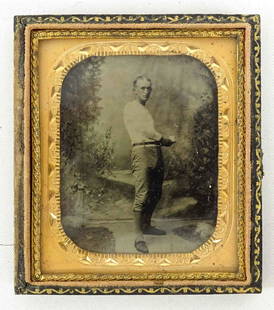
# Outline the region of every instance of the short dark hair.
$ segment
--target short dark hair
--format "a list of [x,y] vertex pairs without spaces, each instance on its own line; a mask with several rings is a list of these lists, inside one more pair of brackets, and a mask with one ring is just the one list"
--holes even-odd
[[135,88],[138,81],[139,80],[144,80],[144,79],[148,81],[152,84],[151,79],[146,76],[142,75],[139,75],[133,82],[133,88]]

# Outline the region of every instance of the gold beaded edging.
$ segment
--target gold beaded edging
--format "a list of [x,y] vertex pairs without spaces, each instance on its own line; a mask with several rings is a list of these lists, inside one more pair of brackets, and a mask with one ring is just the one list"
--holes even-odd
[[31,206],[32,210],[31,214],[32,216],[31,220],[32,224],[32,235],[36,237],[32,239],[32,244],[33,248],[32,257],[32,273],[35,274],[35,278],[38,279],[41,275],[40,234],[40,225],[36,225],[40,222],[41,194],[41,161],[40,138],[40,126],[39,103],[38,80],[39,80],[38,71],[38,50],[36,47],[38,44],[38,40],[31,40],[31,53],[30,57],[31,67],[30,73],[31,95],[31,132],[32,144],[31,148],[32,156],[32,190],[31,188],[32,193],[31,198],[32,196]]
[[[229,103],[228,90],[231,85],[230,77],[225,75],[221,66],[214,57],[210,57],[203,51],[194,47],[189,47],[182,43],[171,43],[162,45],[151,42],[139,45],[135,42],[123,44],[87,44],[77,48],[57,62],[51,76],[52,86],[50,91],[49,148],[49,202],[51,223],[60,240],[59,246],[70,254],[77,254],[82,264],[105,266],[152,266],[159,265],[159,268],[170,266],[179,266],[198,263],[203,257],[208,256],[225,241],[224,234],[227,233],[232,216],[229,212],[229,188],[228,157],[225,155],[230,153],[229,136]],[[189,254],[153,254],[149,255],[107,254],[91,253],[79,248],[64,233],[61,223],[60,196],[60,100],[62,83],[68,71],[77,63],[93,55],[118,55],[126,54],[139,55],[144,54],[159,55],[185,54],[196,58],[205,63],[209,68],[215,77],[218,87],[219,117],[219,146],[220,150],[219,163],[219,181],[218,215],[216,228],[212,237],[198,249]],[[148,275],[118,275],[114,277],[110,274],[108,276],[95,274],[80,275],[72,274],[42,275],[40,267],[40,227],[40,213],[36,212],[39,208],[40,200],[34,201],[33,234],[34,245],[33,249],[34,275],[36,280],[62,280],[67,281],[71,280],[128,279],[195,279],[236,279],[245,280],[244,272],[234,273],[171,273]],[[33,76],[32,82],[33,104],[38,105],[38,72],[37,61],[39,39],[47,39],[59,37],[89,37],[112,36],[116,37],[131,36],[155,38],[163,35],[174,38],[179,32],[175,35],[173,31],[156,31],[120,31],[108,32],[80,31],[80,35],[74,31],[38,31],[32,33],[32,39],[33,49],[32,54],[35,59],[32,66]],[[220,37],[238,37],[243,41],[242,30],[212,31],[184,31],[180,36],[187,37],[199,36]],[[241,239],[239,250],[243,253],[244,236],[239,234]],[[244,255],[240,255],[239,260],[242,272],[244,263]],[[39,164],[39,156],[35,156],[33,163],[35,167]],[[243,105],[240,99],[239,109],[243,110]],[[40,148],[34,139],[34,147]],[[37,196],[38,186],[33,194]],[[243,75],[243,69],[238,75]],[[244,89],[240,87],[240,94]],[[38,115],[33,115],[36,120]],[[244,140],[238,140],[243,144]],[[240,184],[243,181],[241,175]],[[37,125],[35,121],[33,127]]]
[[[245,185],[245,139],[246,132],[245,117],[245,103],[244,88],[244,34],[242,31],[239,35],[237,51],[238,63],[238,74],[237,81],[238,85],[237,92],[237,128],[240,128],[237,132],[238,147],[237,158],[237,190],[240,194],[237,197],[238,214],[237,218],[238,240],[238,258],[240,262],[244,260],[246,243],[245,242],[246,231],[245,208],[245,200],[246,196]],[[245,264],[239,264],[239,271],[245,274],[246,271]]]

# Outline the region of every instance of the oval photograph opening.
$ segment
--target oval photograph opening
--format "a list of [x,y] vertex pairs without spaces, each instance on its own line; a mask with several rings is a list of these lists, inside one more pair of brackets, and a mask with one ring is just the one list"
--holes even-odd
[[187,55],[165,56],[126,56],[94,56],[80,62],[70,70],[63,81],[61,99],[61,218],[64,231],[73,242],[81,248],[92,252],[107,253],[187,253],[198,248],[210,238],[214,231],[217,217],[218,169],[218,98],[216,82],[212,73],[201,61]]

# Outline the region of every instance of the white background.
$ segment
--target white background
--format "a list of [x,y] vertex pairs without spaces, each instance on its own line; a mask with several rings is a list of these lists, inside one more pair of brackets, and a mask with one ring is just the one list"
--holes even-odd
[[[274,130],[274,9],[273,1],[261,0],[228,0],[224,1],[212,0],[170,0],[166,1],[162,0],[111,1],[103,0],[88,1],[56,0],[30,0],[14,1],[1,0],[0,5],[0,124],[0,256],[0,309],[67,309],[160,309],[250,309],[274,309],[274,214],[273,210],[274,192],[274,145],[272,137]],[[261,14],[262,38],[262,84],[263,88],[262,101],[262,130],[264,157],[263,208],[264,222],[263,231],[264,235],[263,280],[263,293],[259,295],[177,296],[15,296],[13,290],[13,229],[13,113],[13,15],[66,14],[112,14],[188,14],[192,13],[207,14],[252,14],[257,13]]]

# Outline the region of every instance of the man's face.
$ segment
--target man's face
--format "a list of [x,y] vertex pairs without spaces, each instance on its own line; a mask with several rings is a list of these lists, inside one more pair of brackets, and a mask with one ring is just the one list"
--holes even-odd
[[145,79],[138,79],[134,89],[134,91],[138,99],[142,102],[146,102],[149,98],[152,90],[151,83],[149,80]]

